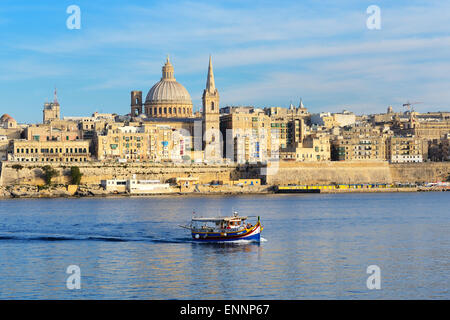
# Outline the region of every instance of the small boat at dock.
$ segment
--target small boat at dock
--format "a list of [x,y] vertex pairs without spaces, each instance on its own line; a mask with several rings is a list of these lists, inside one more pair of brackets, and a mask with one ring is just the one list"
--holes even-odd
[[258,215],[256,223],[252,224],[248,221],[250,217],[257,217],[255,216],[239,216],[236,211],[232,216],[220,217],[213,217],[209,218],[205,217],[193,217],[189,225],[180,225],[180,227],[190,230],[193,240],[203,242],[224,242],[246,240],[260,242],[261,237],[260,236],[263,229],[260,221],[260,217]]

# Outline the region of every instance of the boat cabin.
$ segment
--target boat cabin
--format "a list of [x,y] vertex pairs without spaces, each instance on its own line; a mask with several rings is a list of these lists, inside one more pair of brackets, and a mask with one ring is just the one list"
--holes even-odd
[[230,217],[208,218],[192,218],[192,230],[207,232],[211,232],[236,230],[241,230],[248,229],[253,226],[249,223],[245,223],[248,217],[243,217],[234,216]]

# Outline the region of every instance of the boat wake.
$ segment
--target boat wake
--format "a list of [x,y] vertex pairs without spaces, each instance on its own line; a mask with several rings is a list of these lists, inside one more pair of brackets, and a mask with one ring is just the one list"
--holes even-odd
[[[137,237],[110,235],[78,235],[56,234],[33,234],[27,233],[25,234],[10,233],[6,234],[0,234],[0,241],[45,241],[49,242],[68,241],[92,241],[115,242],[137,242],[160,243],[207,243],[212,244],[209,242],[201,242],[194,240],[190,237],[168,238],[160,238],[149,235]],[[219,241],[214,243],[240,244],[257,243],[259,242],[256,240],[251,240],[240,239],[232,241]],[[267,240],[261,237],[261,242],[266,242]]]
[[161,239],[156,238],[152,236],[136,237],[120,236],[98,235],[59,235],[25,234],[9,234],[7,235],[0,235],[0,241],[45,241],[49,242],[68,241],[92,241],[115,242],[138,242],[161,243],[179,243],[190,242],[189,238]]

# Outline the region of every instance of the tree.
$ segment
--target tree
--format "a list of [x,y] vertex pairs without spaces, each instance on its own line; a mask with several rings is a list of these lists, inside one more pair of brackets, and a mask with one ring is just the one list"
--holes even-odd
[[55,177],[59,176],[59,174],[54,168],[49,165],[47,165],[42,168],[42,169],[44,173],[44,178],[46,187],[47,185],[48,187],[51,183],[52,178]]
[[12,168],[16,170],[17,171],[21,170],[22,168],[23,170],[23,166],[19,164],[16,164],[12,165]]
[[81,178],[83,174],[80,171],[79,167],[75,166],[73,167],[71,167],[70,170],[71,181],[73,185],[79,185],[81,181]]

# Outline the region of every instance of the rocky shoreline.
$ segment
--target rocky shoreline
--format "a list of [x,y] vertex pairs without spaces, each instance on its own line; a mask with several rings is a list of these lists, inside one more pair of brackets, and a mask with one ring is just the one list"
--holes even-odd
[[162,193],[158,192],[146,194],[112,193],[97,185],[80,185],[74,193],[69,192],[67,186],[63,185],[58,185],[45,188],[41,188],[36,186],[24,185],[17,185],[15,186],[0,186],[0,199],[35,198],[71,198],[94,197],[116,197],[120,196],[131,197],[136,196],[140,197],[143,196],[180,195],[225,195],[248,194],[266,194],[273,193],[270,189],[270,187],[256,187],[244,189],[242,188],[218,188],[214,187],[208,188],[201,188],[199,192],[181,192],[174,188],[167,192]]
[[37,186],[23,185],[17,185],[15,186],[0,187],[0,198],[47,198],[70,197],[76,197],[97,196],[108,195],[109,193],[104,190],[100,187],[97,188],[80,186],[77,191],[73,194],[68,191],[66,186],[63,185],[53,186],[46,188],[41,188]]
[[[67,186],[63,185],[58,185],[45,188],[41,188],[37,186],[23,185],[17,185],[15,186],[0,186],[0,199],[23,199],[46,198],[73,198],[96,197],[135,197],[170,196],[195,196],[218,195],[245,195],[268,194],[274,194],[274,189],[270,186],[264,186],[243,188],[241,187],[229,187],[225,188],[211,187],[202,187],[199,192],[181,192],[175,188],[168,192],[163,193],[157,192],[150,194],[112,193],[105,190],[100,186],[94,185],[79,185],[75,192],[69,192]],[[328,194],[347,193],[374,193],[411,192],[434,191],[449,191],[442,189],[413,187],[415,188],[395,188],[373,189],[348,189],[322,190],[322,193]]]

